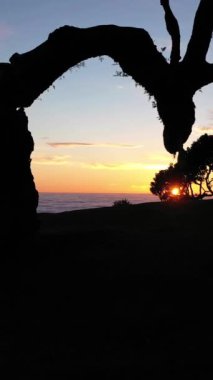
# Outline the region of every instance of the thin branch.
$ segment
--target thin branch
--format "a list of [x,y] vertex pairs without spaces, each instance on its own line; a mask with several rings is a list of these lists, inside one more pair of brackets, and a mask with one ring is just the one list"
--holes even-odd
[[208,190],[211,194],[213,194],[213,190],[211,184],[213,179],[210,178],[210,177],[212,173],[212,171],[210,167],[209,168],[207,172],[205,182],[206,180],[206,186]]
[[194,193],[193,190],[192,185],[193,184],[189,183],[189,189],[190,191],[189,192],[192,197],[194,197]]
[[172,41],[172,48],[170,58],[170,63],[173,64],[177,64],[180,60],[181,59],[180,52],[180,33],[179,26],[178,22],[173,13],[170,7],[169,0],[161,0],[161,4],[164,9],[165,13],[165,19],[167,30],[171,37]]
[[201,0],[196,13],[191,37],[189,42],[185,56],[183,60],[185,62],[197,63],[204,62],[207,54],[212,36],[213,26],[213,0]]

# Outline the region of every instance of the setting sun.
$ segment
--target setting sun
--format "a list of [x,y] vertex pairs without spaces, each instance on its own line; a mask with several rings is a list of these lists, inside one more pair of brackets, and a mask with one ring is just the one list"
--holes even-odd
[[180,194],[180,189],[176,187],[175,187],[171,190],[171,194],[175,196],[181,195]]

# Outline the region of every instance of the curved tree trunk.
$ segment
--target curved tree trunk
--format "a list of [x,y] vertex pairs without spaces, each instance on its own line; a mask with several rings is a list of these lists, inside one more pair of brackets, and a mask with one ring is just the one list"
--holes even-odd
[[1,233],[5,234],[12,233],[30,233],[38,227],[38,222],[36,212],[38,204],[38,193],[35,187],[34,179],[30,167],[31,161],[30,157],[34,147],[33,139],[28,129],[28,119],[23,109],[17,110],[9,108],[0,113],[0,122],[3,127],[1,130],[1,136],[3,143],[1,147],[2,167],[1,173],[2,185],[0,190],[2,202],[1,211],[2,224]]

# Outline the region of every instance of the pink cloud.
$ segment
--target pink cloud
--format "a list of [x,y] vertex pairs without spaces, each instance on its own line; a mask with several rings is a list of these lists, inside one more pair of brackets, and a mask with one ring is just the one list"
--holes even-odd
[[100,147],[119,148],[140,148],[143,146],[141,145],[128,144],[118,143],[97,143],[75,142],[49,142],[48,145],[54,148],[63,147],[71,148],[78,147]]
[[0,40],[4,40],[11,36],[13,33],[13,32],[12,28],[8,25],[1,23],[0,24]]

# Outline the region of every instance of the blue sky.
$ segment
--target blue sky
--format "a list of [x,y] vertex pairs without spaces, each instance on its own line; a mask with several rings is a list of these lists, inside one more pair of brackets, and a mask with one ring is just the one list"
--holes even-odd
[[[34,138],[35,148],[32,158],[32,168],[38,191],[97,192],[146,192],[155,172],[171,163],[174,158],[164,150],[162,132],[163,128],[156,111],[141,87],[136,87],[134,82],[129,78],[119,78],[114,75],[118,69],[109,58],[105,57],[101,63],[98,58],[86,61],[83,68],[74,68],[54,83],[56,89],[52,87],[43,93],[26,112],[29,118],[29,128]],[[16,52],[23,53],[32,49],[47,39],[49,33],[57,28],[66,24],[81,27],[87,27],[102,24],[113,24],[140,27],[148,31],[158,48],[166,47],[165,56],[169,58],[171,42],[165,27],[163,10],[158,0],[104,0],[57,0],[18,0],[0,0],[0,42],[1,62],[7,62],[12,54]],[[186,145],[190,145],[195,140],[208,128],[208,133],[212,132],[213,118],[212,93],[212,84],[196,94],[194,98],[196,106],[196,122],[191,136]],[[182,37],[181,50],[183,56],[192,28],[193,19],[199,0],[171,0],[170,4],[179,22]],[[212,61],[212,49],[209,49],[208,60]]]

